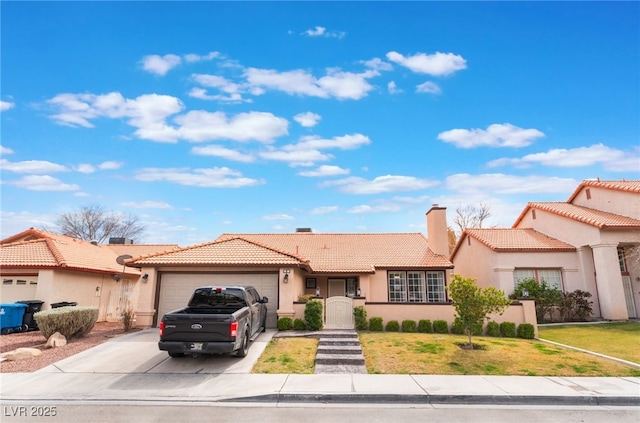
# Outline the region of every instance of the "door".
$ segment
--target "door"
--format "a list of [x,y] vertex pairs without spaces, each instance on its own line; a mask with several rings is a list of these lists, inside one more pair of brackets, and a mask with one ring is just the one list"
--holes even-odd
[[622,275],[622,279],[628,315],[629,318],[637,318],[636,309],[633,296],[633,289],[630,276],[626,275]]
[[345,279],[328,279],[328,297],[341,296],[345,296],[346,292],[345,283],[346,285]]
[[353,305],[353,301],[351,298],[344,296],[335,296],[327,299],[326,302],[325,327],[327,329],[354,329]]

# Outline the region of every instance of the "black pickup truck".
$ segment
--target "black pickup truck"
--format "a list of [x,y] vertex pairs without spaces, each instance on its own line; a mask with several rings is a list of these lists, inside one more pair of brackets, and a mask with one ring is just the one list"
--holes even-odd
[[188,353],[193,355],[234,353],[239,358],[247,355],[250,342],[266,329],[267,297],[260,297],[256,289],[252,287],[228,286],[204,286],[196,289],[187,307],[170,312],[164,315],[160,323],[160,333],[159,350],[167,351],[170,357],[181,357]]

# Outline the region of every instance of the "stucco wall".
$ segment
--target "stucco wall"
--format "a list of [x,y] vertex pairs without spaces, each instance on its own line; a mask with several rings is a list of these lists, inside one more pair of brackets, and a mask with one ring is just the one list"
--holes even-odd
[[[594,187],[584,187],[573,200],[572,204],[622,215],[640,219],[640,196],[634,193],[618,191]],[[586,189],[590,189],[590,199],[587,198]]]

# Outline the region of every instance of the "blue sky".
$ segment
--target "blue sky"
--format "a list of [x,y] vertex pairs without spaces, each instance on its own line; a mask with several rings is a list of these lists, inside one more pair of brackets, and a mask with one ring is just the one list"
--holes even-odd
[[486,225],[510,226],[528,201],[565,201],[583,179],[640,179],[640,105],[639,2],[406,2],[1,2],[1,238],[32,227],[52,229],[56,216],[95,203],[110,211],[135,214],[146,227],[145,236],[135,242],[193,244],[210,241],[223,232],[292,232],[298,227],[310,227],[317,232],[426,232],[424,215],[433,203],[446,207],[451,222],[458,206],[488,204],[492,213]]

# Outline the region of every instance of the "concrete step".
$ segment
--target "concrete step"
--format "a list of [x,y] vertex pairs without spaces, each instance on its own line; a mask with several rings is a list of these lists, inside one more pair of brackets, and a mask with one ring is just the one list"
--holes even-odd
[[320,346],[327,346],[331,345],[338,346],[359,346],[360,344],[361,343],[357,340],[341,339],[332,339],[320,338],[319,343]]
[[360,346],[329,346],[319,345],[317,350],[317,354],[362,354],[362,350]]
[[328,333],[323,331],[320,336],[321,340],[322,338],[331,339],[345,339],[343,338],[352,339],[359,339],[357,334],[352,332],[348,333],[342,332],[338,333],[334,333],[330,332]]
[[315,374],[367,374],[366,366],[362,365],[338,364],[329,365],[322,364],[316,364],[315,369]]
[[364,365],[365,363],[364,356],[361,354],[329,354],[317,353],[315,362],[317,366],[318,364],[329,365]]

